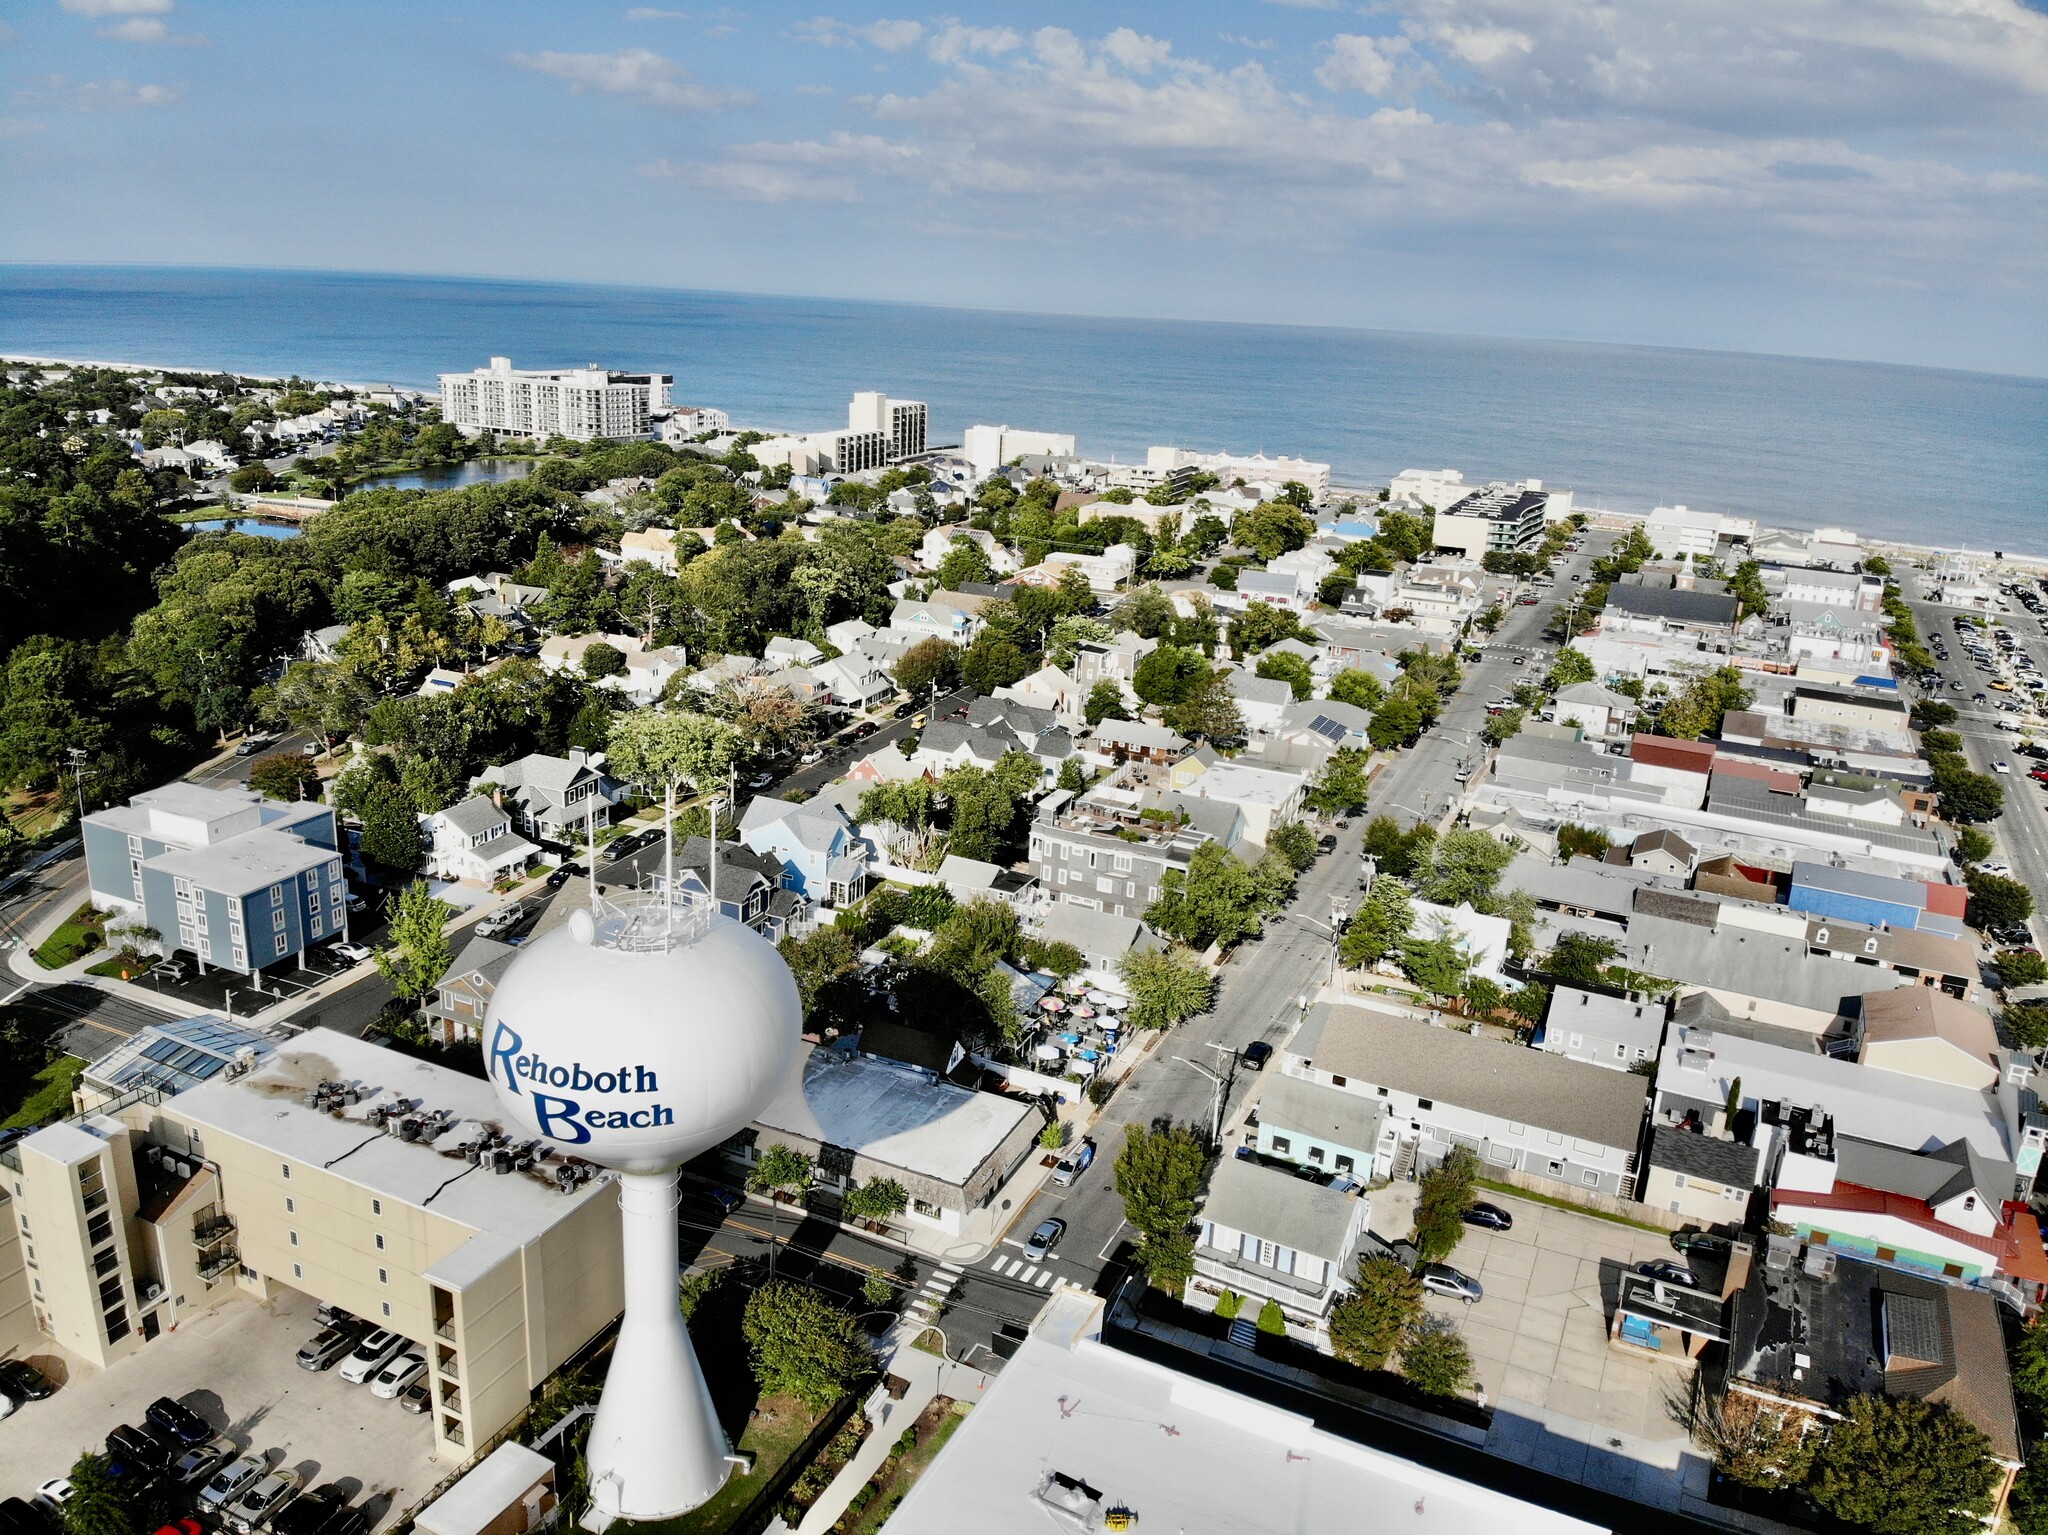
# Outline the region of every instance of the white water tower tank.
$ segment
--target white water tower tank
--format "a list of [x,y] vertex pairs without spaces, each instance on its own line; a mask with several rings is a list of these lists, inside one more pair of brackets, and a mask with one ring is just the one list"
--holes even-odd
[[619,1171],[626,1313],[586,1450],[595,1518],[668,1519],[708,1501],[731,1472],[728,1448],[678,1308],[677,1168],[747,1127],[792,1077],[799,1056],[802,1009],[795,983],[773,945],[744,925],[700,908],[669,907],[655,897],[600,904],[522,949],[495,988],[482,1030],[488,1075],[508,1116],[562,1151]]

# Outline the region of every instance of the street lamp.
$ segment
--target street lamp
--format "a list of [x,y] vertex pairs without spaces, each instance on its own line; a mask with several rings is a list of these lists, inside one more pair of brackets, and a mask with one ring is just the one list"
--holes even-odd
[[1211,1148],[1220,1148],[1220,1124],[1223,1106],[1223,1099],[1227,1089],[1226,1079],[1209,1068],[1183,1056],[1175,1055],[1173,1059],[1208,1078],[1212,1084]]

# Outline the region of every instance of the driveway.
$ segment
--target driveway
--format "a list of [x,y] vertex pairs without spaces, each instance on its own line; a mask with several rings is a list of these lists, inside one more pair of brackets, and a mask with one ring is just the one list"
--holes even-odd
[[[1485,1299],[1470,1305],[1430,1295],[1426,1307],[1458,1324],[1474,1360],[1474,1380],[1497,1411],[1487,1450],[1547,1472],[1663,1507],[1676,1508],[1682,1476],[1703,1473],[1704,1463],[1669,1417],[1667,1399],[1690,1382],[1691,1363],[1651,1360],[1610,1345],[1606,1328],[1622,1271],[1640,1261],[1673,1256],[1667,1236],[1482,1189],[1482,1198],[1509,1211],[1515,1227],[1505,1234],[1471,1227],[1447,1262],[1481,1282]],[[1373,1192],[1372,1227],[1383,1237],[1400,1238],[1410,1231],[1416,1186],[1404,1184]]]
[[182,1402],[235,1442],[238,1453],[265,1452],[272,1463],[300,1471],[308,1485],[341,1482],[382,1527],[431,1489],[451,1468],[433,1461],[429,1421],[341,1380],[334,1371],[311,1374],[296,1367],[296,1349],[316,1332],[313,1299],[282,1287],[268,1305],[240,1296],[188,1321],[102,1372],[72,1361],[67,1368],[45,1340],[27,1355],[50,1375],[69,1380],[50,1399],[27,1404],[0,1423],[0,1495],[28,1496],[44,1481],[67,1474],[82,1450],[102,1448],[108,1431],[121,1424],[140,1424],[149,1403],[166,1394]]

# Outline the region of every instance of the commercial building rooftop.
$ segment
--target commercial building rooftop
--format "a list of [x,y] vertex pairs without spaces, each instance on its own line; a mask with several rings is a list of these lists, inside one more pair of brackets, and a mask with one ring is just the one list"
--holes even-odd
[[1271,1535],[1397,1529],[1439,1535],[1595,1535],[1600,1528],[1323,1430],[1314,1421],[1108,1346],[1100,1338],[1101,1300],[1071,1291],[1054,1297],[1035,1328],[889,1520],[889,1535],[1076,1535],[1104,1529],[1106,1516],[1119,1509],[1138,1516],[1137,1531]]
[[334,849],[306,842],[284,831],[265,829],[248,832],[215,845],[167,852],[150,861],[148,868],[188,880],[202,888],[232,895],[258,891],[339,860]]

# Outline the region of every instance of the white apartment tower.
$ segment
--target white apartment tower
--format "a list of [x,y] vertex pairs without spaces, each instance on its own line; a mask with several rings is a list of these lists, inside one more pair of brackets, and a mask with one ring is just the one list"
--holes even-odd
[[466,434],[541,439],[556,435],[576,440],[647,438],[654,433],[653,414],[669,409],[672,375],[623,373],[590,367],[564,370],[515,370],[507,357],[493,357],[486,368],[440,375],[442,418]]
[[924,402],[892,399],[880,391],[863,391],[852,396],[846,429],[807,434],[801,441],[818,462],[818,468],[846,475],[879,468],[920,455],[926,450],[928,408]]

